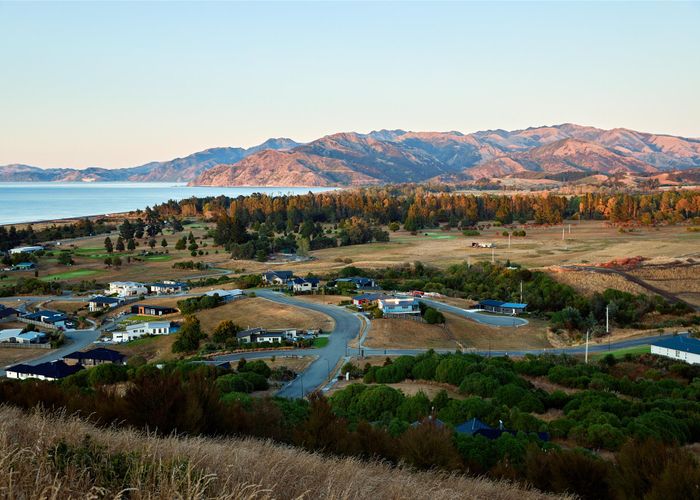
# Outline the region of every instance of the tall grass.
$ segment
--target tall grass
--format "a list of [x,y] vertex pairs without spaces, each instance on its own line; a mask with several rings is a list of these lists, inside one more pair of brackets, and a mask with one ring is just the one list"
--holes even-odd
[[282,499],[320,498],[333,499],[392,499],[409,498],[438,500],[460,498],[525,500],[554,497],[508,483],[435,472],[416,472],[404,467],[393,467],[381,462],[364,462],[358,459],[330,457],[255,439],[217,439],[175,436],[160,438],[148,433],[116,428],[100,429],[82,420],[59,413],[51,414],[39,411],[28,413],[3,405],[0,409],[0,498],[55,499],[74,497],[149,499],[153,498]]

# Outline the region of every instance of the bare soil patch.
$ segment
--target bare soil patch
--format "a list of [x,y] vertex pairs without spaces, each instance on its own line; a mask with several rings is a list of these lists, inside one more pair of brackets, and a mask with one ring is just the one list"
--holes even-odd
[[515,328],[511,327],[496,327],[480,324],[463,317],[449,313],[444,313],[447,327],[457,342],[464,348],[472,348],[480,350],[537,349],[545,349],[553,347],[547,337],[547,324],[543,321],[535,319],[528,319],[529,323],[527,325]]
[[455,342],[450,339],[449,335],[443,327],[405,319],[377,319],[371,321],[371,326],[364,343],[365,347],[374,348],[446,348],[456,347]]
[[6,348],[0,347],[0,367],[6,368],[5,367],[26,361],[44,355],[49,354],[52,350],[33,348]]
[[195,314],[200,320],[203,331],[210,334],[223,320],[229,320],[243,328],[261,327],[266,328],[320,329],[326,332],[332,331],[335,325],[333,320],[324,314],[310,310],[273,302],[259,297],[234,301],[216,308],[201,311]]

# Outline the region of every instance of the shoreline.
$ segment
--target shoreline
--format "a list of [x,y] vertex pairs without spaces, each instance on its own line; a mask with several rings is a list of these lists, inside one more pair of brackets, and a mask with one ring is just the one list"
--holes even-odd
[[[139,189],[140,187],[151,188],[165,187],[172,188],[182,188],[182,193],[188,195],[154,203],[145,200],[142,206],[133,209],[110,212],[101,212],[83,215],[76,215],[61,217],[40,218],[18,222],[0,222],[0,227],[9,228],[25,228],[30,225],[41,227],[74,223],[83,219],[94,221],[100,219],[115,220],[124,219],[137,212],[143,212],[146,206],[152,206],[166,203],[170,200],[180,201],[193,197],[199,198],[221,196],[235,197],[240,196],[246,196],[256,193],[278,196],[306,194],[305,190],[316,192],[335,191],[344,188],[333,186],[190,186],[184,183],[176,182],[152,182],[148,183],[115,181],[109,182],[62,182],[40,181],[20,181],[18,182],[0,182],[0,187],[11,188],[15,185],[24,189],[29,188],[33,185],[40,187],[54,186],[58,188],[65,187],[95,187],[104,186]],[[194,191],[199,188],[229,190],[247,190],[251,193],[228,193],[224,192],[205,194]]]

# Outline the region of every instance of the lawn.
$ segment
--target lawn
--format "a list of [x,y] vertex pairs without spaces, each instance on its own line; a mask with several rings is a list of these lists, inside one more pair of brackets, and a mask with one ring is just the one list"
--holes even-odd
[[146,261],[159,262],[163,262],[168,261],[173,259],[173,256],[172,256],[168,254],[162,254],[158,255],[151,255],[140,257],[141,258]]
[[154,321],[162,321],[159,317],[147,315],[135,315],[120,321],[119,324],[130,324],[143,322]]
[[62,280],[74,279],[78,278],[82,278],[100,273],[100,271],[92,269],[75,269],[77,270],[68,271],[49,275],[38,278],[43,281]]
[[593,354],[589,354],[590,358],[595,360],[600,359],[608,355],[608,354],[612,354],[616,358],[622,358],[627,355],[633,355],[650,354],[650,345],[642,345],[640,346],[630,347],[628,348],[618,349],[610,351],[600,352]]
[[321,348],[326,346],[329,342],[329,338],[327,337],[319,337],[314,340],[313,347],[316,348]]

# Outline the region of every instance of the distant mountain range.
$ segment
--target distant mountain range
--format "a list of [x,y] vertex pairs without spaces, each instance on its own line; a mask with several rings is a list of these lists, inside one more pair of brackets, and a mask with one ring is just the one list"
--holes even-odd
[[409,132],[401,130],[381,130],[363,134],[351,132],[329,135],[302,145],[289,139],[271,139],[253,148],[214,148],[175,160],[122,169],[42,169],[20,165],[0,166],[0,181],[183,181],[192,185],[305,186],[338,186],[433,181],[452,182],[506,177],[532,177],[570,174],[579,178],[587,173],[648,175],[659,172],[681,170],[700,167],[700,139],[645,133],[624,129],[605,130],[571,124],[562,124],[514,131],[490,130],[467,134],[456,132]]

